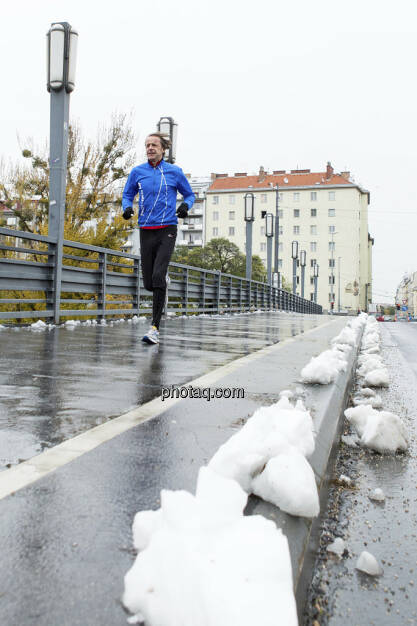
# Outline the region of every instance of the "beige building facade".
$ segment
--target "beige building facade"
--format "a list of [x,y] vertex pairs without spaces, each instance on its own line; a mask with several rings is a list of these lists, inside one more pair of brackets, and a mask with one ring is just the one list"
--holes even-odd
[[[372,299],[372,250],[373,240],[368,233],[368,217],[369,193],[351,179],[349,172],[335,173],[329,162],[324,172],[313,172],[306,170],[276,171],[269,173],[260,168],[258,175],[249,176],[245,173],[237,173],[233,176],[222,174],[212,175],[213,181],[207,192],[205,223],[205,243],[215,237],[224,237],[233,242],[245,253],[246,224],[244,220],[245,193],[252,192],[255,198],[255,219],[253,223],[253,254],[259,255],[266,266],[267,244],[263,212],[276,214],[276,202],[278,193],[279,229],[279,271],[292,286],[292,269],[291,246],[293,241],[297,241],[299,250],[305,250],[307,259],[305,271],[304,298],[314,299],[314,265],[319,264],[318,291],[318,303],[328,310],[333,301],[335,310],[355,312],[359,309],[366,310]],[[301,294],[301,270],[297,267],[297,293]]]

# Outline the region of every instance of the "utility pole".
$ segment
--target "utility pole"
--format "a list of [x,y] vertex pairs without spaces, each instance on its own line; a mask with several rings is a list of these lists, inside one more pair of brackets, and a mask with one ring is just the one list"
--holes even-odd
[[275,187],[276,197],[276,201],[275,224],[275,234],[274,267],[274,278],[276,283],[277,284],[273,286],[280,287],[279,267],[279,186],[277,183]]

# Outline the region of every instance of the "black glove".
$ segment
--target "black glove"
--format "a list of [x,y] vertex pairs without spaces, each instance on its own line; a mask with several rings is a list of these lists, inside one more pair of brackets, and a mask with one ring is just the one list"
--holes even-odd
[[188,209],[189,211],[188,205],[184,202],[182,202],[180,206],[178,208],[176,212],[176,215],[180,218],[186,218],[188,214]]
[[132,207],[128,207],[124,210],[123,214],[123,218],[126,220],[130,219],[134,214],[134,211]]

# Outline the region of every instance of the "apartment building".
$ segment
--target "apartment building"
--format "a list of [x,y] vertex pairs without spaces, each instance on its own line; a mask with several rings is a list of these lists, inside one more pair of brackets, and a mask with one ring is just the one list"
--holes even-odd
[[[245,237],[244,204],[245,193],[252,192],[255,198],[255,220],[253,224],[253,254],[259,255],[266,266],[267,241],[265,234],[265,221],[262,217],[263,212],[275,213],[278,193],[279,229],[279,270],[288,282],[292,285],[292,269],[291,246],[293,241],[298,241],[299,250],[306,250],[307,261],[305,272],[304,297],[314,299],[314,265],[319,264],[318,293],[318,303],[328,310],[333,301],[335,310],[352,311],[365,310],[372,299],[372,249],[373,241],[368,231],[368,209],[370,193],[352,180],[349,172],[336,173],[329,162],[323,172],[312,172],[308,169],[287,171],[278,169],[269,174],[261,167],[258,174],[236,173],[232,176],[225,174],[213,174],[211,184],[206,193],[205,242],[217,237],[224,237],[235,243],[245,253]],[[299,265],[297,271],[297,293],[301,293]]]
[[[193,247],[202,246],[204,241],[205,219],[206,192],[211,183],[211,177],[193,177],[189,174],[185,174],[195,195],[195,203],[189,212],[188,217],[183,220],[179,220],[177,240],[177,245],[185,245],[189,247]],[[182,199],[178,199],[177,204],[181,203]]]
[[403,309],[407,307],[406,311],[402,310],[401,315],[406,318],[408,314],[414,319],[417,315],[417,272],[413,272],[413,273],[405,275],[398,286],[396,291],[395,302],[398,305]]

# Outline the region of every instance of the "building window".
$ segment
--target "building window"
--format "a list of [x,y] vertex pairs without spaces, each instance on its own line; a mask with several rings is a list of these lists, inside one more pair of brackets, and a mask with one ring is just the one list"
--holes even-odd
[[261,203],[267,203],[267,194],[261,194],[260,199],[261,197]]
[[329,251],[333,251],[331,250],[335,251],[335,242],[329,242]]
[[300,233],[300,227],[298,226],[293,226],[293,234],[295,235],[299,235]]
[[329,259],[329,266],[330,268],[334,268],[335,266],[335,259]]
[[317,242],[310,242],[310,252],[316,252],[317,250]]
[[219,212],[217,211],[213,211],[213,221],[218,221],[219,219]]
[[279,242],[279,251],[282,252],[283,250],[283,242]]
[[234,205],[235,203],[235,195],[229,195],[229,204],[230,204]]
[[314,277],[310,277],[310,284],[313,285],[314,285],[315,282],[315,278]]
[[317,235],[317,226],[315,225],[311,225],[310,228],[310,234],[313,235]]
[[300,211],[299,209],[295,209],[294,208],[293,213],[294,218],[299,218],[300,216]]
[[212,197],[212,203],[217,205],[218,203],[219,205],[219,196],[216,196],[216,195]]
[[310,301],[314,301],[314,295],[315,295],[314,293],[310,293]]
[[300,198],[300,193],[298,192],[294,192],[293,194],[293,198],[294,202],[299,202]]
[[330,225],[329,228],[329,233],[334,233],[336,232],[335,227],[334,225]]
[[278,215],[281,220],[283,217],[283,210],[281,209],[278,210]]
[[314,192],[310,192],[310,200],[313,201],[317,201],[317,192],[313,191]]
[[[281,268],[282,268],[282,261],[283,263],[282,259],[279,259],[278,262],[278,267]],[[280,249],[281,251],[281,248]]]
[[260,229],[260,234],[261,236],[265,236],[265,226],[261,226]]
[[229,211],[229,220],[235,220],[235,211]]
[[296,278],[296,284],[299,285],[300,283],[300,278],[298,275]]
[[335,217],[335,208],[329,208],[328,211],[328,216],[331,217]]
[[212,230],[212,233],[213,237],[217,237],[218,235],[218,227],[214,227]]
[[279,225],[279,235],[283,235],[283,226],[281,225]]
[[235,234],[235,228],[233,227],[229,227],[228,232],[229,236],[234,236]]
[[334,302],[334,294],[330,293],[329,294],[329,302]]
[[335,191],[329,191],[328,193],[328,197],[329,201],[335,200]]
[[334,286],[335,282],[335,277],[334,275],[330,275],[329,278],[329,284],[333,284]]
[[315,266],[317,262],[316,259],[310,259],[310,266],[313,267]]
[[282,202],[283,200],[283,192],[279,192],[278,196],[278,200]]
[[263,241],[260,245],[260,250],[261,252],[265,252],[266,250],[266,243],[264,242]]
[[311,217],[316,217],[317,215],[317,210],[316,208],[312,208],[311,211]]

